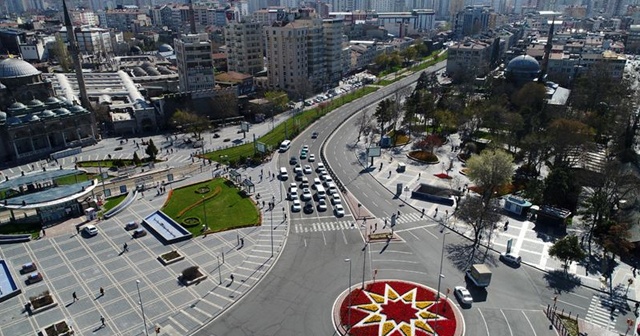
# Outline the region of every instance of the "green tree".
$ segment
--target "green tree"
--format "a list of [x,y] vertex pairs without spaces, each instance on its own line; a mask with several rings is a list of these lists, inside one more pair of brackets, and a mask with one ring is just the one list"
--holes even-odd
[[155,145],[152,139],[149,139],[148,144],[145,150],[145,153],[150,157],[151,161],[154,161],[159,151],[157,147]]
[[381,137],[385,134],[385,124],[390,121],[393,115],[393,111],[392,110],[394,103],[391,99],[388,98],[381,101],[376,108],[374,115],[379,124]]
[[169,122],[177,128],[185,131],[193,133],[194,137],[201,140],[201,135],[203,131],[207,129],[210,125],[209,120],[205,117],[194,113],[188,110],[178,109],[173,115]]
[[289,99],[286,92],[282,91],[276,91],[278,90],[274,91],[269,91],[265,92],[265,99],[267,99],[271,104],[279,110],[284,110],[289,102]]
[[593,129],[580,121],[568,119],[560,118],[552,121],[548,126],[545,133],[552,144],[554,161],[554,165],[569,166],[573,165],[581,156],[579,153],[592,147],[591,143],[594,133]]
[[139,164],[141,163],[141,159],[139,157],[137,153],[137,152],[138,151],[134,152],[133,159],[134,164],[138,165]]
[[569,209],[574,209],[577,203],[580,188],[576,181],[574,172],[570,168],[563,166],[554,166],[544,181],[543,203]]
[[579,241],[577,236],[573,235],[563,237],[562,239],[556,241],[549,249],[548,254],[552,257],[562,260],[565,265],[565,272],[567,272],[569,261],[573,261],[577,262],[583,260],[586,256],[585,252],[580,245]]
[[[487,234],[490,241],[494,226],[499,222],[501,217],[497,210],[499,208],[490,202],[485,203],[481,198],[477,197],[467,196],[462,200],[455,217],[472,227],[473,242],[472,245],[473,251],[469,260],[469,264],[474,258],[475,252],[480,243],[483,234]],[[489,248],[489,244],[487,244],[487,251]]]
[[67,47],[62,37],[58,34],[55,39],[55,44],[53,50],[53,55],[60,65],[64,73],[65,72],[71,72],[72,68],[72,60]]
[[482,189],[482,198],[484,202],[488,204],[494,193],[499,187],[510,183],[514,172],[513,156],[499,149],[483,150],[479,155],[473,155],[467,162],[468,171],[467,175],[472,182]]

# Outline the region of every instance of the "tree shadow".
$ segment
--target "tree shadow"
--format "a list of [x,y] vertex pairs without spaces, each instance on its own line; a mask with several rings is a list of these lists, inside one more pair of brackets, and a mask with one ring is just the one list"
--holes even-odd
[[581,279],[577,276],[573,274],[569,274],[562,270],[553,270],[544,274],[544,278],[547,282],[547,287],[553,289],[556,294],[560,294],[564,291],[565,292],[571,292],[577,287],[581,286]]
[[603,262],[603,258],[597,255],[591,255],[586,258],[578,263],[580,265],[584,267],[586,271],[587,275],[589,275],[602,274],[603,272],[602,266],[601,266]]
[[473,244],[457,243],[453,244],[448,244],[444,247],[447,253],[447,257],[457,269],[464,272],[473,264],[484,263],[493,266],[497,266],[497,259],[491,252],[485,258],[483,246],[474,252]]

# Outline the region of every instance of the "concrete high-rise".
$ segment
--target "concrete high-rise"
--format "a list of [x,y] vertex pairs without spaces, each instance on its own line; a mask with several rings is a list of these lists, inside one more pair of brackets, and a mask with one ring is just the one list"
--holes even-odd
[[185,92],[199,92],[194,94],[198,96],[213,96],[213,92],[215,83],[214,74],[214,68],[212,54],[212,45],[206,32],[197,34],[187,34],[183,35],[179,38],[174,39],[174,48],[176,55],[176,61],[178,69],[180,91]]
[[263,24],[258,22],[230,22],[225,29],[225,43],[227,47],[227,60],[228,70],[254,75],[264,69],[263,52],[263,44],[262,40]]

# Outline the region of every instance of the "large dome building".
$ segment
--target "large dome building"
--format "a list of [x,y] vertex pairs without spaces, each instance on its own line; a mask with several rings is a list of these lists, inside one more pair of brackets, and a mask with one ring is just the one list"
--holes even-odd
[[[95,127],[92,122],[90,112],[66,99],[61,99],[54,96],[54,89],[51,81],[43,79],[43,73],[30,64],[17,58],[0,59],[0,158],[3,162],[18,161],[30,161],[46,157],[52,153],[72,147],[77,147],[95,143]],[[58,113],[58,111],[73,111],[73,113]]]
[[526,55],[522,55],[514,58],[507,64],[506,71],[505,75],[508,81],[512,82],[519,86],[523,85],[529,82],[537,80],[540,75],[541,71],[540,65],[536,59],[530,56]]

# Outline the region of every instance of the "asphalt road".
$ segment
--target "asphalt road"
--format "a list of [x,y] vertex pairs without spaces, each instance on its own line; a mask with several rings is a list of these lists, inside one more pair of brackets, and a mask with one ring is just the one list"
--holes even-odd
[[[252,291],[210,324],[202,328],[196,335],[335,335],[332,319],[332,305],[349,284],[349,267],[344,258],[352,259],[353,283],[371,279],[373,272],[377,270],[377,279],[402,279],[422,283],[433,288],[437,286],[442,243],[440,230],[437,223],[426,221],[399,228],[397,232],[403,241],[394,241],[389,244],[376,243],[363,250],[364,241],[359,229],[349,229],[296,232],[295,226],[312,226],[320,222],[355,221],[351,214],[337,220],[329,210],[322,214],[291,214],[291,229],[286,246],[275,266]],[[543,272],[524,266],[518,269],[510,268],[497,261],[495,255],[490,254],[489,262],[493,265],[493,281],[487,291],[471,291],[476,301],[471,308],[462,310],[466,325],[466,335],[555,335],[542,311],[558,292],[558,287],[563,288],[557,303],[560,309],[565,308],[583,316],[593,299],[593,291],[582,288],[566,288],[561,285],[552,286]],[[288,168],[290,176],[293,168],[289,163],[289,156],[298,154],[301,147],[306,144],[310,146],[310,152],[319,157],[319,146],[333,129],[339,128],[327,142],[325,152],[329,164],[346,187],[380,222],[400,209],[401,212],[413,211],[392,197],[391,193],[365,172],[349,146],[357,137],[353,121],[344,121],[347,116],[367,108],[374,108],[377,101],[416,80],[419,74],[415,74],[359,100],[346,105],[324,117],[294,140],[288,154],[276,156],[279,166]],[[453,232],[447,235],[445,248],[448,252],[443,263],[442,291],[466,283],[453,251],[468,242]],[[321,134],[317,140],[311,140],[310,136],[315,130]],[[292,181],[292,177],[282,185],[284,190]]]

